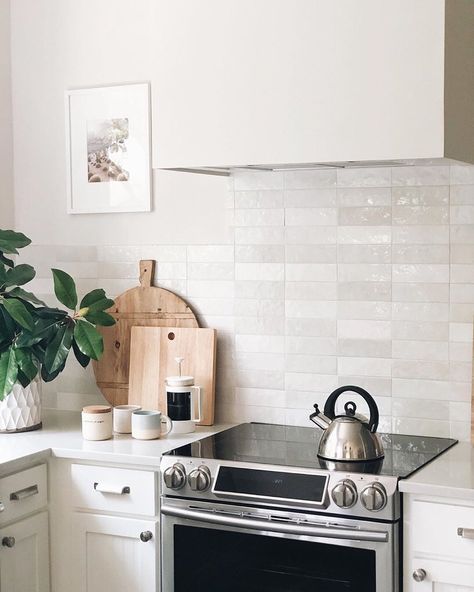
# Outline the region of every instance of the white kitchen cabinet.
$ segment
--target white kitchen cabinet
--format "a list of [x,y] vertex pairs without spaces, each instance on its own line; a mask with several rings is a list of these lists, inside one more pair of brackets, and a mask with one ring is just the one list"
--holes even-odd
[[48,515],[46,511],[4,527],[0,528],[0,540],[2,544],[0,548],[0,591],[5,592],[49,592],[50,588],[49,577],[49,548],[48,525]]
[[76,548],[75,558],[79,563],[81,588],[81,592],[103,592],[107,590],[118,592],[129,592],[134,589],[143,592],[158,592],[158,544],[157,539],[158,529],[157,522],[137,519],[81,513],[76,513],[73,532]]
[[[474,592],[474,502],[459,500],[453,500],[409,494],[404,496],[405,509],[404,528],[404,591],[409,592]],[[416,581],[413,576],[418,576],[421,581]]]
[[155,1],[154,56],[152,87],[154,168],[183,168],[280,163],[312,163],[433,158],[446,157],[474,162],[474,137],[471,130],[474,119],[474,54],[471,37],[474,24],[474,2],[450,0],[299,0],[172,0]]

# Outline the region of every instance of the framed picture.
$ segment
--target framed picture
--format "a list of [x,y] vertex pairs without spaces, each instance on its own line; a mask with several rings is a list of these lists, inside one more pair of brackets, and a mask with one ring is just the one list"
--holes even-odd
[[68,184],[68,213],[74,214],[151,211],[150,100],[149,83],[127,85],[66,91],[66,133]]

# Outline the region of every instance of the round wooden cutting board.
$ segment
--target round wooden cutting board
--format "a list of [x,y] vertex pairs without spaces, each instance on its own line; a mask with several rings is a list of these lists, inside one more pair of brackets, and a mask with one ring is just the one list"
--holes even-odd
[[151,260],[141,260],[140,265],[140,286],[126,291],[115,299],[115,306],[106,311],[116,319],[116,324],[111,327],[98,327],[104,339],[104,353],[101,359],[94,363],[94,371],[98,387],[111,405],[128,404],[129,368],[130,354],[131,328],[135,326],[164,327],[195,328],[199,327],[196,317],[185,301],[175,294],[165,289],[152,286],[154,274],[155,262]]

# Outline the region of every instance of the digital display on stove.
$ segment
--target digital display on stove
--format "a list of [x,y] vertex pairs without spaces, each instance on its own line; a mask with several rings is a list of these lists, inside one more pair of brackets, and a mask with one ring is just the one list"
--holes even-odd
[[213,491],[217,494],[228,495],[236,494],[259,498],[290,500],[300,500],[316,504],[323,504],[328,477],[321,475],[313,475],[291,472],[280,472],[276,471],[220,466]]

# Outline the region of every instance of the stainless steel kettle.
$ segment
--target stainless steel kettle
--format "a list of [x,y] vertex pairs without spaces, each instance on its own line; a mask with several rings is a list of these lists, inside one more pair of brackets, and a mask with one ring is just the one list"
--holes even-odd
[[[326,460],[339,461],[365,461],[383,458],[384,454],[383,446],[380,438],[376,432],[379,420],[379,414],[377,406],[371,395],[361,387],[353,386],[344,386],[335,390],[327,399],[323,414],[319,409],[318,405],[314,404],[315,412],[310,415],[310,420],[320,427],[324,432],[319,444],[318,456]],[[336,402],[340,395],[348,391],[352,391],[362,396],[369,406],[370,414],[369,420],[364,415],[356,414],[356,404],[350,400],[344,405],[345,415],[336,415],[335,408]]]

